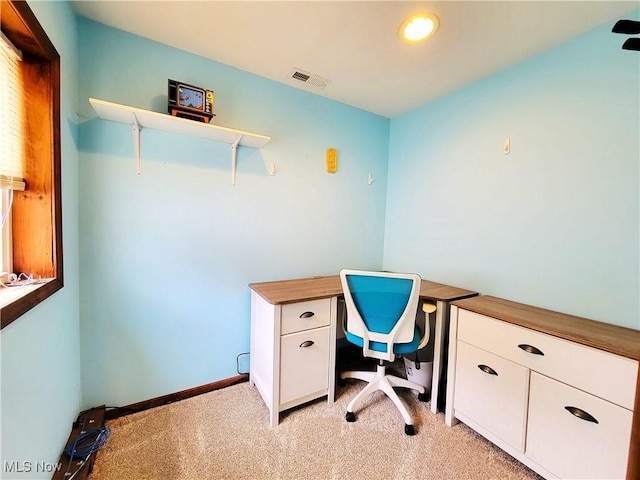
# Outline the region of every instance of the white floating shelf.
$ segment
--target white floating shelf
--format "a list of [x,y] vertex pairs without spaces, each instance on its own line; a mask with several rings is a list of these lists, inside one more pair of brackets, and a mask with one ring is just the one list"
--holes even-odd
[[137,174],[141,174],[140,161],[140,131],[144,128],[149,128],[202,138],[230,144],[231,148],[232,172],[232,185],[235,185],[236,171],[236,157],[238,145],[259,149],[270,141],[272,137],[195,121],[160,113],[92,98],[88,98],[98,116],[106,120],[114,121],[131,125],[133,134],[136,156]]

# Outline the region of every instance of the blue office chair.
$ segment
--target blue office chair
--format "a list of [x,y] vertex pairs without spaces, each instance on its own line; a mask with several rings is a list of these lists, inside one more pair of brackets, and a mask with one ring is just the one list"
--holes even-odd
[[415,322],[419,298],[421,279],[418,275],[350,270],[341,270],[340,275],[345,301],[347,316],[345,333],[348,341],[363,348],[363,356],[379,359],[376,372],[354,371],[346,371],[341,374],[341,379],[352,378],[370,382],[349,404],[347,408],[346,421],[351,422],[355,421],[355,409],[359,402],[372,392],[381,390],[393,401],[405,420],[405,434],[415,435],[412,418],[392,387],[403,387],[418,391],[420,401],[428,401],[424,386],[386,373],[384,361],[391,362],[395,360],[396,355],[409,354],[417,351],[426,345],[429,337],[429,329],[425,327],[425,333],[421,333]]

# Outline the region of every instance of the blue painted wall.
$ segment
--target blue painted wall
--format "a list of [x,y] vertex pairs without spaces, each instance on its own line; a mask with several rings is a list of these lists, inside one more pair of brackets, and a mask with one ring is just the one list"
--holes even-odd
[[[392,120],[391,127],[384,268],[394,270],[414,270],[427,278],[534,305],[639,329],[639,274],[640,54],[620,49],[625,37],[611,34],[612,22],[578,37],[554,49]],[[502,150],[505,137],[511,138],[511,154],[504,155]]]
[[[390,120],[84,19],[79,19],[79,108],[84,121],[79,128],[80,145],[81,331],[83,404],[87,407],[99,404],[125,405],[236,375],[236,356],[249,350],[250,298],[248,283],[316,275],[334,275],[343,267],[381,268],[382,264],[389,128]],[[152,130],[142,131],[142,175],[136,177],[131,126],[98,119],[87,100],[88,96],[165,113],[167,78],[212,88],[216,92],[215,124],[270,135],[274,139],[260,150],[239,148],[237,186],[231,187],[230,145]],[[338,149],[338,174],[325,173],[325,150],[330,147]],[[269,163],[276,163],[277,175],[269,176]],[[370,172],[375,180],[371,186],[366,181]]]
[[[2,478],[45,478],[49,475],[37,471],[36,462],[56,463],[80,408],[80,340],[79,336],[78,175],[78,165],[76,115],[77,81],[76,18],[67,3],[30,2],[30,6],[61,57],[61,123],[64,268],[64,288],[5,328],[0,333],[1,371],[1,434],[0,465]],[[32,471],[20,474],[5,471],[5,462],[18,462],[22,469],[26,470],[24,462],[31,462]]]
[[[65,288],[0,332],[2,364],[2,461],[56,461],[82,401],[82,407],[131,403],[235,375],[237,354],[249,349],[249,282],[334,273],[344,267],[418,271],[426,278],[638,329],[639,166],[639,55],[620,50],[621,38],[610,34],[610,24],[391,121],[226,66],[82,19],[76,20],[66,2],[31,2],[31,6],[62,56],[63,217]],[[217,124],[271,135],[274,139],[262,150],[240,149],[237,186],[231,187],[229,146],[145,129],[142,135],[143,175],[135,176],[131,127],[97,119],[87,100],[89,96],[163,112],[167,77],[215,88]],[[339,174],[324,173],[324,154],[327,147],[339,149]],[[512,138],[512,154],[502,155],[504,137]],[[271,161],[278,167],[275,178],[267,173]],[[366,185],[369,172],[375,183]]]

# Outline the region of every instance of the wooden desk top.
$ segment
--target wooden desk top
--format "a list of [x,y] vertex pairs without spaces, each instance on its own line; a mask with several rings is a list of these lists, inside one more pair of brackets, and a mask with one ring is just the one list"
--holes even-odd
[[[317,277],[257,283],[252,283],[248,286],[270,303],[276,305],[333,297],[343,294],[340,276]],[[420,294],[421,298],[437,301],[450,301],[475,296],[477,292],[441,284],[422,279]]]
[[551,335],[632,359],[640,360],[640,331],[548,310],[490,296],[482,295],[453,302],[452,305],[480,314],[520,326]]

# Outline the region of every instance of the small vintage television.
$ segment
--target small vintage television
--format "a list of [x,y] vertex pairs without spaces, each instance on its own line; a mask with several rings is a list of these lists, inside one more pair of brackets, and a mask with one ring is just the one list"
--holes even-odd
[[215,114],[213,113],[214,99],[214,91],[169,79],[168,82],[168,111],[171,115],[203,122],[208,123]]

